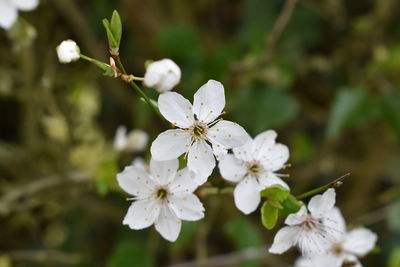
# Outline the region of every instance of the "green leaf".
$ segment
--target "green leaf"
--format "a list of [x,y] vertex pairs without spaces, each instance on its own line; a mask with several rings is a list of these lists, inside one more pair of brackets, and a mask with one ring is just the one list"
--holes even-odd
[[116,40],[113,35],[109,21],[107,19],[103,19],[103,25],[106,30],[109,46],[110,47],[118,47],[118,44]]
[[270,230],[271,229],[276,225],[278,217],[279,208],[276,207],[276,203],[275,203],[272,201],[268,200],[264,202],[261,209],[261,217],[263,226]]
[[119,47],[120,45],[121,38],[122,34],[122,26],[121,19],[119,13],[115,10],[114,10],[111,18],[110,27],[112,33],[117,45],[115,46]]
[[285,200],[289,194],[289,192],[287,189],[280,185],[275,185],[265,189],[261,192],[261,196],[270,199],[274,200],[278,202],[281,202]]
[[290,214],[295,213],[300,210],[301,206],[303,205],[302,202],[298,201],[293,195],[289,194],[286,199],[282,202],[281,203],[283,207],[279,212],[281,216],[286,216]]

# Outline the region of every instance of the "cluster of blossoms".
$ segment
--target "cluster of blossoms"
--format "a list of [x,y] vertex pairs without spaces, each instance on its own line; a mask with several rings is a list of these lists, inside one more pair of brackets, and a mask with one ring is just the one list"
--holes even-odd
[[[217,164],[222,178],[231,183],[237,183],[233,193],[235,206],[246,215],[254,212],[260,204],[263,192],[268,188],[277,187],[286,192],[290,191],[289,185],[281,179],[288,176],[279,172],[287,166],[289,151],[288,146],[276,142],[277,134],[274,130],[267,130],[253,138],[237,123],[220,118],[225,106],[225,94],[223,84],[211,79],[194,94],[193,104],[181,95],[170,90],[178,84],[181,78],[181,70],[170,58],[149,63],[144,77],[140,78],[145,86],[155,89],[160,93],[157,104],[159,113],[175,127],[158,135],[151,145],[151,157],[149,167],[144,162],[136,160],[117,175],[118,184],[126,193],[130,194],[132,203],[123,221],[124,224],[135,230],[143,229],[154,225],[156,230],[167,240],[173,242],[179,237],[182,220],[195,221],[203,218],[205,210],[201,202],[194,192],[208,180]],[[288,215],[285,221],[286,226],[278,231],[269,250],[270,253],[281,254],[294,246],[298,247],[302,255],[296,262],[295,267],[318,267],[322,266],[335,267],[350,266],[361,267],[358,258],[368,253],[376,245],[377,235],[364,227],[347,231],[345,222],[340,211],[335,205],[336,192],[331,187],[321,195],[315,195],[305,207],[304,203],[297,212]],[[127,130],[123,125],[117,129],[114,145],[116,150],[142,151],[147,143],[148,135],[137,130],[127,134]],[[75,42],[70,40],[62,42],[56,49],[60,62],[67,63],[78,60],[82,56]],[[111,59],[111,64],[106,66],[119,73],[115,61]],[[179,169],[179,159],[186,163],[186,167]]]
[[321,195],[317,195],[312,198],[308,204],[307,209],[304,205],[296,214],[291,214],[285,219],[286,226],[279,230],[275,237],[272,245],[269,249],[269,253],[281,254],[293,246],[297,246],[300,250],[302,255],[295,263],[295,267],[318,267],[322,266],[333,267],[340,267],[344,266],[355,267],[362,267],[357,257],[362,257],[374,248],[377,240],[377,235],[368,229],[364,228],[357,228],[350,231],[346,231],[346,225],[343,217],[339,209],[335,205],[335,199],[336,195],[335,190],[332,188],[326,191]]

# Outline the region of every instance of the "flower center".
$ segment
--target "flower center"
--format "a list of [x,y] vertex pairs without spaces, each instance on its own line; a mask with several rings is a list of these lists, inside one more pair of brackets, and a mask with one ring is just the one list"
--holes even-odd
[[199,122],[198,122],[192,126],[191,131],[192,136],[196,139],[205,139],[205,136],[208,130],[208,126],[206,124]]
[[343,251],[343,247],[342,249],[341,245],[337,244],[333,246],[332,251],[334,254],[338,254],[338,255],[342,253]]
[[165,199],[168,193],[167,190],[163,189],[165,188],[160,188],[157,192],[157,198],[160,199]]
[[252,175],[257,176],[261,173],[263,169],[262,165],[255,161],[256,162],[252,162],[247,165],[247,170],[248,174]]

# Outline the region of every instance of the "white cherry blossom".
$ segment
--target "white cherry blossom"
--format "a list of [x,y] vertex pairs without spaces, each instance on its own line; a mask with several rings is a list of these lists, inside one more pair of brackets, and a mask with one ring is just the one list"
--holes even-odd
[[253,212],[260,203],[260,192],[267,187],[275,185],[280,185],[289,190],[288,185],[278,177],[281,175],[274,173],[283,167],[289,157],[289,151],[286,145],[274,142],[277,136],[276,132],[272,130],[268,130],[249,140],[244,146],[233,149],[234,154],[228,154],[220,161],[219,166],[220,172],[223,178],[229,181],[238,183],[234,191],[234,198],[237,208],[246,214]]
[[25,11],[30,11],[34,9],[38,6],[39,2],[38,0],[0,0],[0,27],[9,30],[13,25],[16,21],[18,17],[18,10]]
[[78,46],[75,41],[71,40],[65,40],[60,43],[60,45],[58,45],[56,49],[58,58],[60,63],[70,63],[79,60],[80,56],[80,50]]
[[246,143],[249,137],[245,130],[240,126],[234,122],[218,119],[222,112],[225,104],[224,86],[219,82],[214,80],[210,80],[195,93],[193,107],[190,102],[181,95],[174,92],[168,92],[160,95],[158,101],[159,108],[162,115],[170,122],[178,128],[166,131],[160,134],[153,142],[151,148],[151,153],[154,159],[159,160],[168,160],[177,158],[182,154],[187,153],[187,164],[188,168],[196,173],[196,183],[203,184],[211,174],[215,164],[214,154],[217,158],[226,153],[226,150],[240,146]]
[[356,228],[342,235],[339,242],[332,244],[326,253],[321,254],[310,257],[301,257],[295,262],[295,267],[321,267],[319,266],[336,267],[348,266],[355,267],[362,267],[362,265],[358,258],[364,256],[373,249],[377,240],[377,234],[366,228]]
[[158,92],[162,93],[170,90],[177,85],[180,81],[181,75],[181,71],[178,65],[170,59],[162,59],[162,60],[151,62],[147,67],[143,82],[145,86],[156,89]]
[[317,195],[312,198],[308,205],[308,211],[304,205],[296,214],[291,214],[286,218],[285,223],[288,225],[279,230],[276,235],[273,243],[269,250],[270,253],[281,254],[293,246],[298,246],[302,254],[307,256],[319,254],[326,252],[333,244],[338,242],[343,234],[343,231],[345,223],[340,211],[338,208],[334,207],[335,201],[335,190],[331,187],[321,195]]
[[129,225],[130,228],[137,230],[146,228],[154,224],[157,231],[167,240],[172,242],[176,240],[179,234],[181,227],[181,220],[194,221],[198,220],[204,217],[204,207],[198,198],[193,192],[199,186],[194,182],[192,177],[193,173],[186,168],[177,171],[179,163],[177,159],[173,160],[160,162],[151,160],[149,170],[140,165],[129,166],[116,176],[120,186],[124,191],[133,196],[130,200],[134,200],[127,213],[123,221],[123,225]]

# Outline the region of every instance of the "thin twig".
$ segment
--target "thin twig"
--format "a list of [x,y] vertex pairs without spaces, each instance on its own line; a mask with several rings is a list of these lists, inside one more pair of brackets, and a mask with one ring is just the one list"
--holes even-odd
[[350,173],[346,173],[346,174],[325,185],[322,186],[311,190],[300,195],[296,197],[299,200],[309,197],[324,191],[328,189],[329,188],[336,188],[342,185],[344,180],[350,175]]

